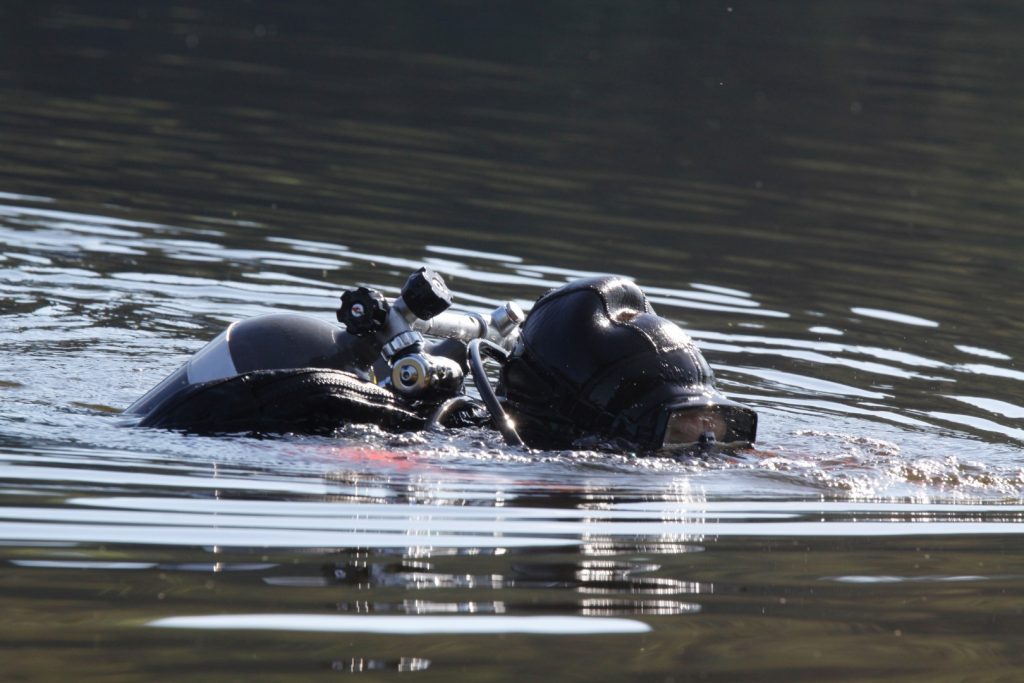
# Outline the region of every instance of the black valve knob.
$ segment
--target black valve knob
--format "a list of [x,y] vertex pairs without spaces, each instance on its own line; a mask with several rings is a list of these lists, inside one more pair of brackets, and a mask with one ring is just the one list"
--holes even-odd
[[418,318],[422,320],[428,320],[450,307],[452,303],[451,294],[442,277],[429,268],[423,267],[410,276],[403,287],[401,292],[402,298],[409,310]]
[[379,291],[364,287],[360,287],[355,290],[346,290],[341,296],[341,305],[336,314],[339,322],[344,323],[348,332],[353,335],[360,336],[374,332],[382,327],[386,319],[390,307],[387,301]]

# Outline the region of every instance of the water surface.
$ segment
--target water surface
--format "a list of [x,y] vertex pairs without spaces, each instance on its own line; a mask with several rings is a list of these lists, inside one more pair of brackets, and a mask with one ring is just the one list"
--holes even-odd
[[[1019,40],[1024,14],[1009,2],[922,3],[548,3],[542,6],[396,3],[250,3],[216,10],[201,4],[34,4],[4,9],[0,30],[0,501],[0,648],[11,680],[222,680],[410,674],[426,679],[705,680],[1014,680],[1021,664],[1024,401],[1019,367],[1021,216]],[[409,272],[424,263],[446,276],[459,306],[481,312],[511,298],[527,308],[540,293],[581,275],[609,272],[635,277],[658,309],[697,338],[726,392],[759,410],[761,440],[754,451],[702,460],[649,459],[623,454],[523,452],[482,431],[394,435],[352,426],[331,437],[206,438],[124,427],[119,412],[234,320],[281,309],[332,319],[341,289],[363,283],[395,295]]]

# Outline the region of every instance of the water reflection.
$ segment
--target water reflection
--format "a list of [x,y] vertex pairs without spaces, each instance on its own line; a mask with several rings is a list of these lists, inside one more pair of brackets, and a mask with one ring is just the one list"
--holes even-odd
[[[377,593],[384,589],[441,593],[457,590],[463,594],[480,595],[485,591],[509,596],[505,599],[444,602],[436,598],[407,599],[397,603],[374,600],[345,601],[336,603],[337,611],[364,614],[392,613],[415,614],[503,614],[507,612],[539,611],[559,613],[568,610],[586,615],[681,614],[700,611],[696,603],[667,598],[713,593],[712,585],[645,575],[660,571],[661,565],[631,561],[584,560],[576,563],[540,563],[512,562],[505,573],[480,575],[443,573],[435,570],[433,564],[423,559],[431,556],[417,555],[418,561],[406,559],[399,563],[368,557],[341,565],[324,565],[318,575],[276,575],[263,578],[266,585],[294,588],[320,588],[328,586],[350,586],[362,592]],[[568,603],[562,601],[545,606],[536,603],[526,604],[520,596],[538,591],[577,594],[581,597]],[[499,556],[501,551],[490,551]]]
[[358,673],[387,670],[402,672],[411,672],[426,671],[430,666],[431,660],[417,657],[403,657],[397,660],[387,660],[359,657],[354,657],[347,660],[335,660],[331,662],[330,667],[332,671],[352,673]]
[[[596,679],[1016,680],[1023,664],[1018,645],[1024,569],[1015,541],[1024,525],[1019,348],[1024,322],[1013,313],[1020,261],[1020,38],[1024,13],[1012,3],[647,3],[370,3],[246,2],[245,9],[162,3],[13,4],[0,24],[0,356],[0,551],[5,675],[16,680],[194,680],[279,680],[320,674],[417,672],[482,679]],[[520,453],[479,432],[403,436],[349,428],[331,438],[209,439],[123,428],[115,415],[234,319],[282,309],[331,318],[340,288],[364,282],[394,294],[409,270],[425,262],[444,273],[462,306],[483,311],[511,297],[526,308],[543,290],[584,274],[611,271],[637,278],[659,310],[694,333],[728,392],[758,406],[763,438],[757,450],[698,461],[639,459],[628,453]]]
[[[699,617],[701,632],[746,630],[752,618],[807,639],[804,626],[818,625],[820,643],[863,629],[873,633],[881,609],[891,627],[911,638],[926,631],[936,609],[948,614],[966,611],[987,592],[1019,584],[1022,566],[1005,552],[1007,538],[1024,528],[1024,505],[979,505],[833,501],[730,501],[702,499],[683,490],[635,500],[609,499],[599,488],[560,498],[556,508],[536,489],[505,490],[505,506],[480,505],[474,498],[455,504],[407,504],[391,496],[376,500],[268,499],[256,488],[244,499],[179,496],[170,488],[152,497],[79,497],[64,510],[27,497],[35,504],[3,507],[2,534],[18,521],[63,520],[64,526],[92,526],[102,518],[114,523],[104,540],[63,545],[24,541],[0,549],[9,566],[8,577],[23,595],[84,583],[73,604],[88,606],[98,591],[116,589],[136,594],[134,621],[161,631],[204,631],[220,633],[345,633],[354,637],[345,656],[317,654],[315,661],[331,661],[344,670],[394,670],[437,655],[423,643],[453,635],[495,636],[544,635],[565,638],[646,633],[660,643],[684,643]],[[432,545],[405,549],[379,537],[377,525],[394,523],[414,529],[419,524],[436,531]],[[243,525],[269,538],[244,547],[206,546],[202,530]],[[348,546],[322,545],[302,532],[324,526],[359,526]],[[477,522],[486,521],[497,542],[511,537],[518,525],[535,530],[541,543],[531,546],[495,546],[478,532]],[[120,535],[127,520],[165,541],[143,546]],[[398,637],[393,646],[407,653],[382,656],[368,637]],[[277,548],[268,528],[288,527],[297,547]],[[147,513],[158,511],[180,531],[156,526]],[[466,548],[445,529],[478,542]],[[884,611],[894,598],[906,605],[896,611]],[[927,611],[916,602],[927,587]],[[1017,596],[997,612],[1016,609]],[[583,543],[566,544],[566,536],[577,536]],[[252,594],[254,581],[266,589]]]
[[294,631],[345,633],[349,632],[397,635],[484,635],[507,634],[557,635],[634,634],[648,632],[650,627],[639,621],[612,618],[547,616],[541,617],[479,616],[468,617],[450,616],[439,617],[365,616],[278,614],[243,614],[239,615],[220,615],[169,617],[153,621],[147,625],[159,628]]
[[919,317],[891,311],[860,307],[855,307],[850,310],[855,314],[907,325],[926,327],[938,327],[939,323],[934,321]]
[[920,583],[951,582],[956,583],[1010,580],[1014,581],[1022,579],[1024,575],[1004,575],[1000,576],[970,575],[935,575],[913,576],[885,576],[846,575],[833,577],[825,577],[825,579],[842,583],[867,584]]

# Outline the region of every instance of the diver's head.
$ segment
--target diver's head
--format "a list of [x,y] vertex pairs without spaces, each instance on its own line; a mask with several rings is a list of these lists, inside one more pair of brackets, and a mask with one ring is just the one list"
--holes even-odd
[[541,448],[612,447],[643,451],[706,449],[713,445],[749,444],[755,440],[757,418],[755,412],[724,397],[713,386],[713,372],[690,337],[673,323],[656,315],[638,285],[624,278],[605,276],[576,281],[545,294],[537,301],[523,325],[521,339],[502,370],[501,387],[520,434],[528,445]]

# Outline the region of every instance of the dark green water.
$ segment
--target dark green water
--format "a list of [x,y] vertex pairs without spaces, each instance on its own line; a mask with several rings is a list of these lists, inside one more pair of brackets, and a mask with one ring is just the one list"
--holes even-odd
[[[263,681],[410,676],[423,680],[1018,681],[1024,604],[1024,389],[1020,353],[1024,119],[1024,9],[1010,2],[523,3],[9,3],[0,8],[0,681]],[[588,453],[518,453],[484,432],[425,437],[347,428],[334,437],[204,438],[125,428],[117,414],[233,320],[279,309],[332,318],[340,289],[362,282],[395,294],[409,271],[426,262],[446,277],[462,307],[483,311],[509,298],[528,306],[542,292],[586,272],[634,276],[658,308],[697,338],[726,392],[755,406],[762,417],[757,451],[685,462]]]

